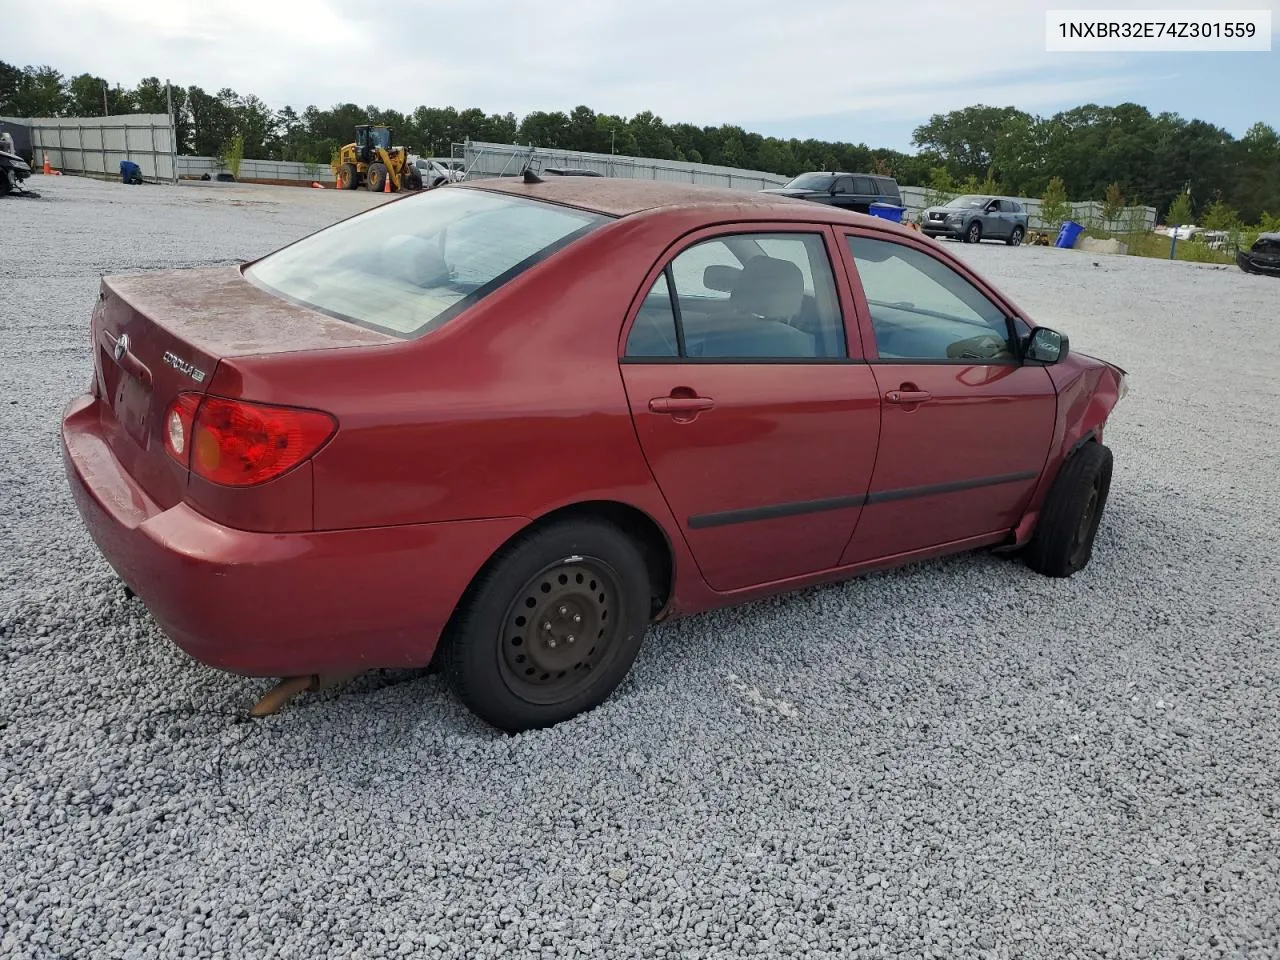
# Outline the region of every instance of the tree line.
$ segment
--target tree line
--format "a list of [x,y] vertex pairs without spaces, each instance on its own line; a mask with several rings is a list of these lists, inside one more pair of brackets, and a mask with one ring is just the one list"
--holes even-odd
[[148,76],[131,89],[87,73],[68,78],[50,66],[17,67],[0,61],[0,115],[23,117],[82,117],[129,113],[165,113],[171,93],[179,153],[223,157],[234,140],[245,157],[327,164],[361,122],[391,125],[397,142],[425,155],[448,155],[451,145],[465,139],[718,164],[792,176],[808,170],[840,170],[889,174],[903,184],[931,187],[940,193],[967,191],[1038,197],[1061,188],[1074,200],[1101,199],[1154,206],[1164,215],[1175,201],[1190,203],[1193,216],[1214,208],[1253,223],[1267,212],[1280,213],[1280,134],[1260,121],[1238,140],[1221,127],[1172,113],[1155,114],[1133,102],[1111,107],[1088,104],[1044,118],[1012,107],[974,106],[933,116],[913,132],[914,153],[870,147],[863,143],[768,137],[728,123],[716,127],[667,122],[647,110],[630,117],[598,113],[583,104],[568,111],[536,111],[521,117],[469,108],[419,106],[410,113],[351,103],[273,110],[258,97],[226,88],[210,93],[198,86],[168,88],[160,79]]

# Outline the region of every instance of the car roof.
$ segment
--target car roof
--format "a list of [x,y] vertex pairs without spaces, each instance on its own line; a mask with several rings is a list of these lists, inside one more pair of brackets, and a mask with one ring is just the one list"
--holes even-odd
[[734,207],[758,218],[884,226],[889,221],[843,210],[833,206],[748,190],[627,178],[583,177],[555,177],[529,184],[517,176],[470,181],[459,186],[545,200],[616,217],[623,217],[663,207]]

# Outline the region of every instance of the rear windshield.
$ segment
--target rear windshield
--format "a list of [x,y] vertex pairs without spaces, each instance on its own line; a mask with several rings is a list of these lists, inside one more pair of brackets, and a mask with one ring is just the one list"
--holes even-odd
[[406,338],[435,329],[528,268],[611,218],[539,201],[450,186],[394,201],[332,226],[261,259],[244,270],[247,278],[270,292],[335,317]]

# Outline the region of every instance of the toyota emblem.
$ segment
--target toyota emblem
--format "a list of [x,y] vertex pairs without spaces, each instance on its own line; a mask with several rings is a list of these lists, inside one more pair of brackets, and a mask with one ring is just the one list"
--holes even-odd
[[113,353],[115,359],[118,363],[129,350],[129,338],[126,333],[122,333],[114,344]]

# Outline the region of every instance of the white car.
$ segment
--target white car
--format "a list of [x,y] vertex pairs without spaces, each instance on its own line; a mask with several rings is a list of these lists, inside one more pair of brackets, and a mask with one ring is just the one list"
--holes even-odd
[[418,172],[425,187],[435,187],[444,183],[459,182],[465,179],[465,172],[464,163],[461,159],[443,158],[427,158],[414,156],[410,162]]

